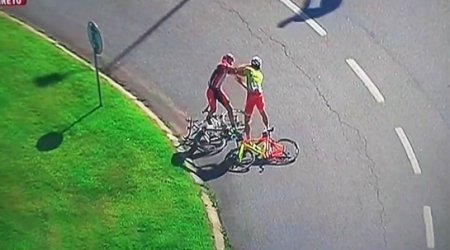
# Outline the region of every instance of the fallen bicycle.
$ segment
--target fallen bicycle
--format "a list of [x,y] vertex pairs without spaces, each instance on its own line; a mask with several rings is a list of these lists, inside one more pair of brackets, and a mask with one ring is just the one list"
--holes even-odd
[[[187,133],[183,138],[180,146],[189,148],[186,153],[191,155],[198,151],[199,152],[208,155],[215,154],[223,150],[232,138],[233,133],[231,123],[226,112],[219,115],[214,115],[211,119],[211,124],[207,123],[206,119],[201,120],[197,119],[187,118],[186,121],[188,122]],[[244,129],[243,119],[239,119],[238,114],[242,115],[245,113],[241,110],[235,109],[234,112],[235,113],[234,118],[236,126],[236,133],[242,133]],[[205,109],[202,113],[206,113]]]
[[263,131],[260,138],[251,140],[243,140],[242,134],[238,134],[235,139],[237,147],[228,153],[225,158],[229,165],[229,172],[247,172],[253,164],[257,161],[259,162],[260,166],[265,165],[278,165],[276,166],[291,164],[296,160],[299,154],[299,149],[297,143],[290,139],[282,138],[284,139],[274,140],[271,135],[275,128],[270,128],[270,129]]

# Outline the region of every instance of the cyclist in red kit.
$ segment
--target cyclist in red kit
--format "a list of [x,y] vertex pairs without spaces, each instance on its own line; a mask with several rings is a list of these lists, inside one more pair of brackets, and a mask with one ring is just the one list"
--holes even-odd
[[227,111],[232,126],[235,127],[235,122],[233,118],[233,109],[230,103],[228,96],[223,92],[222,85],[226,78],[230,74],[236,74],[236,70],[233,66],[235,60],[232,54],[228,53],[222,57],[221,61],[216,67],[212,74],[208,83],[208,88],[206,92],[206,96],[208,101],[209,109],[208,114],[206,118],[207,122],[210,123],[210,119],[217,109],[217,101],[219,101]]

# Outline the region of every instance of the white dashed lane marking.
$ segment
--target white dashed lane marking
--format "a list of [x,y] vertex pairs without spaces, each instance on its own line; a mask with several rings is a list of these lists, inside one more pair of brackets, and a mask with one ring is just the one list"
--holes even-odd
[[433,249],[435,246],[434,232],[432,215],[431,212],[431,207],[429,206],[424,206],[423,211],[423,215],[425,224],[426,234],[427,247],[431,249]]
[[402,143],[408,157],[412,166],[413,170],[415,174],[421,174],[421,170],[413,149],[404,131],[401,127],[396,127],[395,130],[401,142]]
[[327,35],[327,33],[324,28],[320,25],[313,19],[311,18],[307,15],[295,4],[289,0],[280,0],[280,2],[282,2],[284,4],[296,14],[300,17],[304,19],[307,24],[321,36],[323,37]]
[[384,103],[384,97],[370,78],[355,60],[351,58],[345,60],[347,63],[354,72],[360,79],[364,84],[375,99],[378,103]]

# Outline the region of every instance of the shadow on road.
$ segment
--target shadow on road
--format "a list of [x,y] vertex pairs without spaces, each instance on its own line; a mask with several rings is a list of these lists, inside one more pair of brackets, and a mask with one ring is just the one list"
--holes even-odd
[[194,164],[193,166],[197,169],[196,170],[195,174],[201,178],[205,182],[216,179],[224,175],[228,172],[229,166],[225,160],[217,164],[208,164],[200,166]]
[[[315,18],[323,16],[335,10],[341,6],[342,0],[310,0],[306,2],[304,7],[300,6],[303,13],[299,15],[295,14],[292,16],[279,22],[276,27],[283,28],[292,22],[302,22],[310,18]],[[321,4],[318,6],[312,6],[312,3],[316,3],[318,2]]]
[[188,159],[194,160],[208,156],[210,155],[203,153],[198,153],[192,154],[189,152],[178,152],[174,154],[173,155],[171,161],[172,165],[177,166],[182,166],[184,162]]
[[103,68],[103,70],[106,74],[110,74],[114,69],[117,65],[120,60],[122,59],[140,44],[144,41],[161,25],[180,9],[188,2],[191,0],[183,0],[178,4],[170,11],[155,24],[151,27],[144,33],[134,42],[126,48],[120,53],[109,63]]
[[64,139],[64,133],[70,130],[72,127],[81,122],[102,107],[98,105],[86,113],[66,127],[60,131],[53,131],[46,134],[40,137],[37,142],[36,145],[37,150],[44,152],[50,151],[58,148],[62,143]]
[[[191,158],[187,158],[185,153],[181,152],[173,154],[172,161],[172,165],[180,167],[189,172],[195,173],[199,177],[206,182],[211,180],[216,179],[222,176],[228,172],[229,166],[225,160],[219,163],[215,164],[216,163],[201,165],[196,165]],[[189,164],[189,168],[185,162],[186,160]]]
[[209,157],[212,155],[196,153],[198,154],[191,155],[187,152],[178,152],[173,155],[171,161],[172,165],[180,167],[189,172],[195,173],[199,177],[205,182],[218,178],[224,175],[228,172],[236,174],[244,174],[249,172],[253,168],[257,168],[259,173],[264,172],[267,167],[272,168],[284,168],[289,167],[295,163],[296,161],[279,164],[281,163],[275,164],[270,162],[266,160],[256,159],[254,163],[248,168],[244,170],[234,170],[232,167],[230,170],[231,164],[230,160],[226,160],[227,157],[225,155],[225,159],[217,163],[210,163],[202,165],[197,164],[194,160],[205,157]]

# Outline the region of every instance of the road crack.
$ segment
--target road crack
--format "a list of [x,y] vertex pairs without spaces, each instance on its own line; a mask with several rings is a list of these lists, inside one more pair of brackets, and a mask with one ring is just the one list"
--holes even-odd
[[[313,76],[307,73],[301,66],[297,64],[295,58],[290,53],[287,45],[266,32],[264,29],[260,28],[259,31],[261,31],[271,42],[280,46],[284,54],[289,60],[293,66],[311,82],[315,91],[329,111],[335,115],[342,129],[342,134],[346,141],[350,141],[350,137],[345,134],[344,126],[356,132],[359,140],[363,142],[364,146],[363,154],[359,149],[359,153],[362,153],[369,162],[368,167],[370,174],[374,180],[374,184],[372,184],[375,189],[377,202],[379,204],[380,208],[379,216],[380,226],[383,232],[383,239],[385,248],[387,248],[386,227],[386,216],[385,207],[381,197],[381,192],[379,182],[379,177],[376,173],[375,169],[376,165],[374,161],[369,154],[368,149],[368,139],[361,135],[360,130],[354,126],[343,120],[341,115],[337,110],[333,108],[325,94],[316,82]],[[218,1],[221,8],[237,16],[244,25],[252,37],[254,37],[263,44],[264,40],[262,37],[255,33],[250,24],[237,10],[227,7],[223,1]]]
[[246,27],[252,37],[254,37],[259,40],[262,45],[264,42],[262,38],[263,37],[261,37],[255,33],[251,27],[250,23],[246,20],[244,18],[239,12],[233,8],[228,7],[221,1],[219,1],[219,6],[220,4],[221,8],[237,16],[240,20]]
[[325,95],[316,82],[314,78],[310,75],[299,65],[295,62],[295,58],[289,54],[289,50],[286,44],[278,40],[272,36],[262,29],[259,30],[274,43],[279,45],[282,49],[284,54],[289,60],[304,76],[308,78],[313,85],[316,92],[319,95],[327,109],[335,115],[342,129],[342,134],[347,141],[349,141],[349,138],[344,131],[344,127],[347,127],[356,132],[359,140],[363,142],[364,146],[364,151],[363,153],[365,157],[369,162],[368,167],[370,174],[374,180],[373,186],[375,189],[377,202],[380,207],[379,218],[380,222],[380,226],[383,232],[383,240],[385,248],[387,248],[386,227],[386,216],[385,207],[383,202],[381,198],[381,193],[379,181],[379,177],[376,173],[375,169],[376,165],[374,161],[369,154],[368,149],[368,143],[367,139],[362,135],[360,130],[356,127],[343,120],[340,113],[335,109],[334,109]]
[[385,206],[381,198],[381,192],[379,182],[379,177],[375,172],[375,166],[376,166],[375,162],[370,156],[368,150],[368,143],[367,138],[363,137],[361,134],[359,129],[355,128],[357,132],[359,138],[363,140],[364,144],[364,152],[365,156],[370,162],[369,166],[369,170],[371,174],[374,178],[375,179],[375,183],[374,188],[375,188],[377,201],[379,205],[381,208],[379,215],[380,219],[380,224],[383,231],[383,239],[385,248],[387,248],[386,227],[386,215]]
[[[268,37],[270,41],[281,46],[285,56],[288,58],[292,65],[304,75],[313,85],[316,92],[321,98],[324,104],[328,109],[329,110],[336,115],[341,126],[341,128],[344,123],[350,127],[351,127],[343,121],[340,114],[333,108],[329,102],[329,101],[312,76],[307,73],[302,67],[295,62],[295,57],[291,56],[287,47],[287,45],[280,41],[275,38],[262,29],[259,30]],[[349,141],[349,139],[344,130],[342,128],[342,134],[347,141]]]

